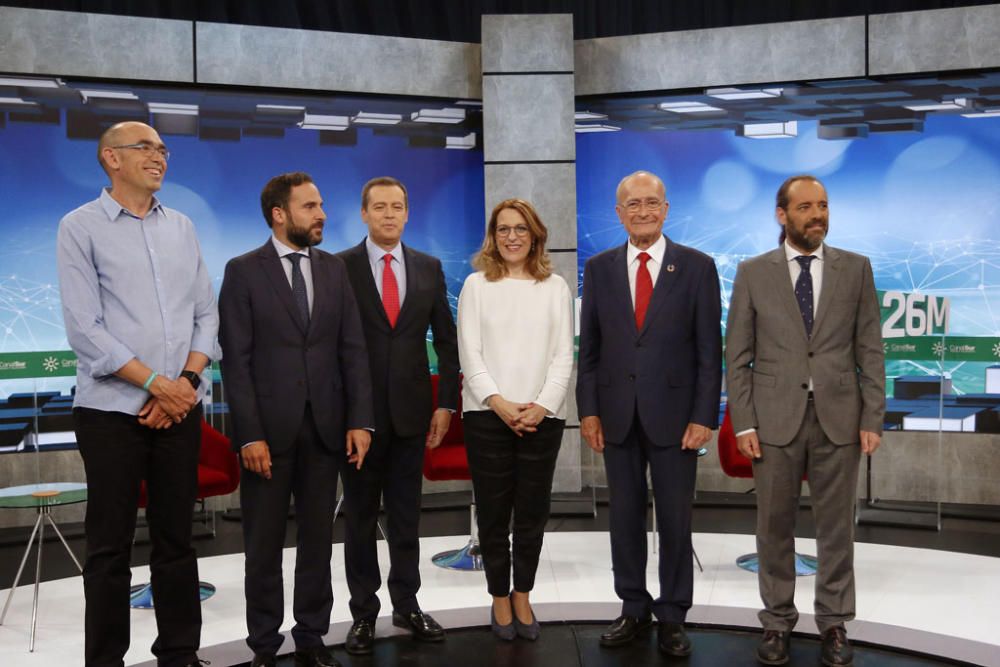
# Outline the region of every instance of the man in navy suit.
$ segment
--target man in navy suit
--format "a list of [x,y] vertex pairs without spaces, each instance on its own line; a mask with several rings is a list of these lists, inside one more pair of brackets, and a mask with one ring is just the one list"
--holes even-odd
[[[616,190],[616,211],[629,236],[628,243],[593,256],[585,266],[580,331],[579,372],[577,396],[582,435],[593,450],[604,455],[609,490],[612,557],[616,593],[623,600],[622,613],[601,637],[603,646],[626,645],[652,624],[651,613],[658,619],[658,648],[668,656],[688,656],[693,648],[682,626],[692,602],[693,580],[691,517],[698,448],[708,441],[718,421],[721,380],[721,306],[718,274],[713,259],[694,249],[675,243],[661,233],[669,206],[663,182],[653,173],[638,171],[624,178]],[[659,596],[654,600],[646,589],[646,553],[647,464],[652,482],[659,532]]]
[[[419,588],[419,528],[424,450],[440,445],[458,403],[458,358],[456,329],[448,301],[441,261],[401,243],[409,212],[406,187],[393,177],[375,177],[364,185],[361,197],[361,216],[369,231],[361,244],[337,254],[344,262],[357,299],[366,340],[373,387],[375,434],[364,468],[342,470],[346,511],[345,564],[353,623],[344,645],[350,654],[363,655],[373,652],[375,621],[381,607],[376,593],[382,583],[376,548],[376,523],[381,499],[385,506],[390,567],[387,583],[393,609],[392,624],[409,630],[417,640],[433,642],[444,640],[443,628],[428,614],[421,612],[417,599]],[[433,405],[427,346],[427,329],[432,331],[439,372],[438,406]]]
[[296,646],[295,667],[330,667],[339,665],[322,641],[329,627],[333,599],[331,581],[332,530],[337,474],[344,467],[360,468],[368,449],[373,425],[371,384],[361,320],[343,261],[314,247],[321,242],[325,219],[320,192],[307,173],[295,172],[273,177],[261,192],[262,213],[273,234],[261,247],[228,262],[219,300],[223,380],[233,426],[233,445],[241,453],[241,504],[246,555],[245,585],[248,644],[254,652],[252,667],[273,667],[283,639],[279,631],[283,618],[282,552],[290,498],[294,496],[297,539],[293,611],[296,623],[291,632]]

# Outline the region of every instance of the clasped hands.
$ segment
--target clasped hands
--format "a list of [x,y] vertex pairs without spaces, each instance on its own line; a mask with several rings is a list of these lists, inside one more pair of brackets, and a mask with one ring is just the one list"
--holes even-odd
[[490,407],[517,436],[522,437],[525,433],[536,432],[538,425],[546,415],[546,409],[535,403],[516,403],[505,399],[497,393],[488,398],[487,403]]
[[138,420],[141,425],[156,429],[165,429],[183,420],[198,401],[197,392],[187,380],[183,378],[171,380],[159,374],[149,386],[150,397],[138,414]]

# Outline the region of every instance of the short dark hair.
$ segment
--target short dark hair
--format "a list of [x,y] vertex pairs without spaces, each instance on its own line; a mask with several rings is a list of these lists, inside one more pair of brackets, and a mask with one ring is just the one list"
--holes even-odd
[[404,204],[408,210],[408,194],[405,185],[397,179],[389,176],[381,176],[370,179],[363,187],[362,192],[362,210],[366,210],[368,205],[370,191],[373,187],[382,186],[393,186],[398,187],[402,190],[404,197]]
[[261,193],[261,209],[264,217],[269,227],[273,226],[272,212],[273,208],[278,207],[287,210],[292,188],[307,183],[314,183],[312,177],[304,172],[288,172],[271,178],[264,187]]
[[[789,204],[789,191],[791,186],[800,181],[807,180],[814,181],[825,189],[825,185],[815,176],[807,174],[799,174],[787,178],[780,186],[776,194],[776,207],[786,211]],[[781,224],[781,230],[779,234],[778,243],[779,246],[784,243],[786,236],[785,227]]]

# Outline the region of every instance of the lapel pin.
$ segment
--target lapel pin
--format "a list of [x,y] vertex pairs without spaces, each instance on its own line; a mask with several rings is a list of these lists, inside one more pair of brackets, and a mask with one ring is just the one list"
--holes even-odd
[[676,269],[675,265],[671,264],[669,264],[666,266],[666,270],[669,272],[674,272]]

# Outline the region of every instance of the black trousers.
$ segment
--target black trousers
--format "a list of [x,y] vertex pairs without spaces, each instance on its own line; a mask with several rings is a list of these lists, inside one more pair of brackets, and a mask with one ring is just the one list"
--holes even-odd
[[195,660],[200,641],[201,615],[196,552],[191,544],[193,509],[197,493],[197,466],[200,447],[201,409],[200,404],[180,423],[162,431],[140,426],[135,415],[82,408],[74,409],[75,433],[87,476],[88,500],[85,519],[87,551],[83,576],[85,600],[85,664],[89,667],[121,667],[130,643],[130,563],[141,481],[146,479],[148,500],[146,514],[152,546],[150,568],[158,635],[151,648],[161,666],[187,665]]
[[421,583],[419,569],[419,526],[421,503],[422,471],[425,443],[424,435],[402,439],[391,432],[376,431],[361,470],[352,465],[345,465],[340,473],[344,485],[346,532],[344,549],[347,581],[351,596],[349,607],[355,620],[375,620],[382,606],[376,594],[381,584],[376,542],[380,499],[384,501],[386,516],[386,530],[390,559],[390,568],[387,584],[394,610],[404,614],[420,609],[416,597]]
[[284,603],[282,569],[282,555],[290,500],[294,496],[297,540],[293,611],[296,623],[291,632],[297,649],[315,648],[323,645],[322,637],[328,632],[333,599],[331,579],[332,529],[339,466],[346,453],[342,448],[333,453],[325,447],[315,425],[311,409],[307,408],[298,434],[293,446],[284,451],[271,451],[271,480],[242,468],[240,491],[245,552],[245,591],[248,634],[247,644],[256,653],[275,655],[284,641],[279,631],[283,619]]
[[[693,549],[691,535],[691,516],[697,466],[697,450],[683,450],[679,444],[665,447],[652,444],[636,415],[632,428],[623,443],[607,443],[604,451],[609,493],[610,533],[615,591],[623,603],[621,614],[642,617],[652,613],[662,622],[684,622],[693,597]],[[648,486],[646,476],[647,464],[652,481],[659,539],[658,562],[659,595],[654,601],[646,587]]]
[[[544,418],[536,431],[518,438],[493,411],[471,411],[463,415],[467,453],[476,501],[480,544],[489,593],[494,596],[509,595],[512,569],[514,590],[527,593],[533,589],[544,533],[550,510],[551,488],[556,461],[565,424],[565,420]],[[513,511],[513,551],[509,538]]]

